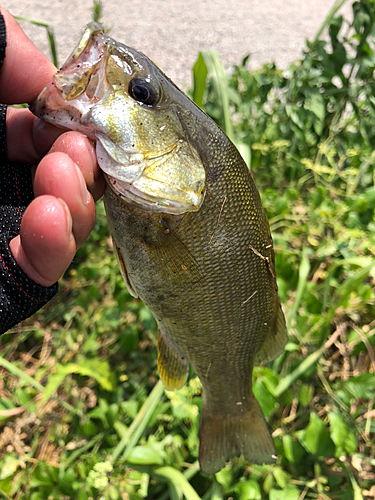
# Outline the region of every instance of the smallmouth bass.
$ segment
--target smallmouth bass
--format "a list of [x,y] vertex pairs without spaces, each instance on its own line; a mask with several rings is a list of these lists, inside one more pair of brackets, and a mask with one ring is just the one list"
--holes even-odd
[[203,385],[203,406],[200,433],[199,461],[203,474],[214,474],[232,458],[243,454],[246,460],[256,463],[271,463],[275,457],[275,448],[259,405],[252,392],[252,372],[254,364],[275,359],[282,351],[287,339],[284,317],[277,292],[273,246],[268,223],[252,175],[236,149],[219,127],[177,88],[145,55],[110,38],[97,23],[90,23],[77,47],[57,74],[31,106],[33,113],[46,121],[65,128],[80,131],[96,142],[96,153],[107,182],[104,198],[108,221],[120,270],[130,293],[143,300],[155,317],[158,327],[158,366],[161,379],[168,390],[177,390],[185,384],[190,363]]

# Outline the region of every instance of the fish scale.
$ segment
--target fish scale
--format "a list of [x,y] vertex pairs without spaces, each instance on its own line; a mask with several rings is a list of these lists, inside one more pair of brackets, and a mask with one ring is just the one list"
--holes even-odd
[[[176,390],[184,385],[190,363],[203,384],[203,399],[199,459],[202,472],[209,475],[217,472],[228,460],[241,454],[250,462],[269,463],[274,460],[275,448],[259,405],[252,392],[252,373],[254,362],[269,361],[280,354],[286,342],[285,322],[277,292],[273,247],[268,224],[252,175],[237,150],[217,125],[194,104],[144,55],[110,38],[99,25],[91,22],[78,46],[51,83],[30,107],[41,118],[62,127],[82,131],[96,142],[98,162],[104,172],[107,184],[104,196],[107,217],[120,270],[131,294],[142,299],[154,316],[159,327],[158,364],[160,375],[167,389]],[[85,61],[85,70],[80,74],[80,59]]]

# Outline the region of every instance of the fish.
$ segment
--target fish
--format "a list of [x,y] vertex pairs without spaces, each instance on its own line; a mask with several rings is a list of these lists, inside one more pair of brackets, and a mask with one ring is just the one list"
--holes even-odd
[[98,23],[90,23],[72,54],[30,107],[35,116],[63,128],[80,131],[95,142],[97,159],[106,179],[104,202],[114,250],[122,276],[131,295],[140,298],[154,315],[158,329],[158,370],[166,390],[178,390],[186,383],[190,364],[203,387],[203,402],[199,438],[199,462],[203,475],[214,475],[230,460],[241,455],[249,462],[259,464],[273,463],[276,457],[275,446],[267,424],[252,389],[253,365],[271,361],[281,354],[287,340],[286,325],[277,289],[274,250],[269,225],[252,174],[236,148],[219,127],[197,106],[144,54],[112,39]]

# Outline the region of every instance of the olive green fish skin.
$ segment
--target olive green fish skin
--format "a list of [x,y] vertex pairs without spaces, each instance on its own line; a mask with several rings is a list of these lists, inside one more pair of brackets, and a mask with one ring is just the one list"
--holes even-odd
[[[241,454],[252,463],[271,463],[274,459],[275,448],[259,406],[252,392],[252,372],[254,364],[273,359],[280,354],[286,342],[285,322],[277,292],[273,247],[268,223],[252,175],[235,147],[216,124],[179,90],[146,56],[107,37],[98,25],[90,24],[76,50],[53,81],[41,94],[31,107],[34,113],[47,121],[88,134],[96,143],[98,162],[105,172],[107,183],[104,198],[108,222],[121,272],[131,293],[141,298],[153,313],[159,327],[158,364],[160,375],[167,389],[178,389],[185,383],[190,363],[202,382],[204,396],[200,437],[200,466],[205,474],[214,474],[230,459]],[[148,101],[137,102],[145,97]]]
[[[274,278],[272,274],[274,257],[268,225],[256,188],[249,171],[237,151],[220,130],[196,110],[197,119],[181,109],[181,120],[189,134],[189,140],[205,151],[201,157],[206,167],[207,181],[205,199],[200,211],[186,214],[180,218],[165,214],[150,214],[131,208],[108,187],[105,194],[106,210],[111,233],[121,252],[132,288],[151,310],[161,329],[187,358],[202,382],[208,407],[212,413],[236,413],[241,410],[239,403],[248,404],[251,385],[252,362],[270,329],[274,328],[279,306]],[[197,127],[203,118],[207,123],[205,128],[200,124],[201,135],[197,135]],[[256,248],[263,258],[253,252],[252,248]],[[171,229],[165,234],[166,227]]]

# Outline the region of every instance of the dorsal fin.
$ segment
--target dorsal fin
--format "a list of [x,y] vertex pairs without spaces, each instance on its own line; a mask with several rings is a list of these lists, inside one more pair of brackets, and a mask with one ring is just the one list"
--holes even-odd
[[254,358],[254,364],[259,364],[262,362],[267,362],[271,361],[279,356],[282,352],[287,341],[287,334],[285,318],[282,310],[279,298],[277,298],[278,311],[276,319],[273,328],[271,328],[264,341],[260,350],[256,354]]

